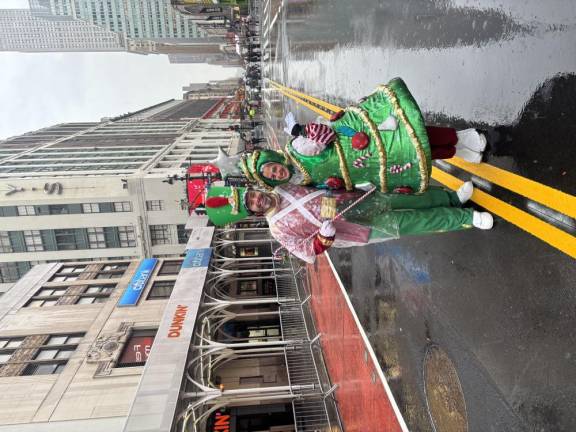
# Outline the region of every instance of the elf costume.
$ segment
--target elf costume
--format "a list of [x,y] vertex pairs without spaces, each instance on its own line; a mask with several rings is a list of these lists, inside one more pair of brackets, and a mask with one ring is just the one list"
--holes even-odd
[[[334,232],[327,233],[322,231],[328,213],[332,217],[359,199],[364,194],[360,192],[335,191],[331,193],[324,189],[308,188],[290,184],[284,184],[274,188],[271,194],[275,195],[277,205],[269,209],[266,215],[271,233],[276,240],[290,252],[299,258],[310,263],[314,262],[315,256],[332,246],[337,247],[359,246],[401,237],[401,236],[453,231],[471,228],[473,223],[473,210],[460,208],[460,202],[457,194],[438,187],[432,187],[418,196],[411,195],[389,194],[375,191],[347,211],[339,218],[331,221]],[[213,187],[209,189],[206,204],[208,216],[215,225],[223,225],[236,222],[251,214],[245,203],[246,188],[222,187]]]
[[[287,126],[285,130],[294,137],[282,151],[258,150],[250,154],[227,159],[219,156],[215,162],[225,174],[236,175],[242,174],[250,181],[269,190],[278,185],[289,182],[293,184],[322,188],[351,190],[369,184],[376,185],[380,191],[409,194],[423,192],[428,187],[432,159],[448,159],[457,155],[471,162],[480,162],[486,143],[485,137],[473,129],[457,132],[454,128],[426,127],[420,109],[402,80],[398,78],[377,88],[375,92],[361,101],[358,106],[351,106],[333,116],[329,125],[320,122],[312,123],[302,126],[296,122],[293,115],[289,113],[286,118]],[[267,178],[262,174],[263,167],[270,162],[278,162],[290,170],[290,178],[281,181]]]

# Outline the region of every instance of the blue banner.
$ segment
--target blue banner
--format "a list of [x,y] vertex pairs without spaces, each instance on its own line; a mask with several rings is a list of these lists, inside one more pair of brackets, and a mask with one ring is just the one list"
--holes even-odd
[[183,262],[182,267],[183,268],[208,267],[210,261],[212,249],[210,248],[205,248],[203,249],[189,249]]
[[149,258],[142,260],[119,301],[118,306],[135,306],[137,303],[147,283],[151,276],[158,261],[156,258]]

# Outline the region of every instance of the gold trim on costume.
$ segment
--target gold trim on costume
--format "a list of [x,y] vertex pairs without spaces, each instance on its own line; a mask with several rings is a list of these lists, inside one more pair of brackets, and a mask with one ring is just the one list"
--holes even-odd
[[232,207],[231,214],[236,215],[238,214],[239,210],[239,193],[236,187],[232,186],[231,189],[231,194],[229,198],[230,199],[232,199]]
[[247,161],[247,157],[249,156],[242,156],[241,159],[241,166],[240,164],[241,169],[248,180],[248,181],[252,182],[256,182],[255,181],[248,167]]
[[251,164],[250,169],[251,167],[251,173],[254,180],[259,186],[269,191],[273,190],[273,187],[267,184],[258,172],[257,167],[257,162],[261,153],[257,150],[252,153],[250,160]]
[[420,180],[420,187],[418,193],[424,192],[427,188],[429,184],[429,179],[427,161],[422,145],[404,112],[404,111],[400,106],[397,98],[393,90],[386,85],[380,85],[376,89],[383,91],[388,98],[394,109],[396,116],[401,119],[411,140],[417,155],[419,164]]
[[376,126],[369,117],[365,110],[359,107],[351,106],[346,108],[347,111],[350,111],[358,115],[368,127],[373,137],[376,141],[380,162],[379,176],[380,178],[380,191],[386,193],[387,191],[387,181],[386,170],[387,158],[385,146],[383,142],[379,132]]
[[286,147],[285,155],[289,160],[302,174],[304,178],[300,185],[305,186],[310,184],[313,182],[311,176],[299,160],[298,160],[291,154],[292,148],[290,142]]
[[348,168],[346,164],[346,159],[338,137],[337,136],[333,144],[335,147],[339,160],[340,169],[345,185],[346,191],[351,191],[355,188],[351,180]]

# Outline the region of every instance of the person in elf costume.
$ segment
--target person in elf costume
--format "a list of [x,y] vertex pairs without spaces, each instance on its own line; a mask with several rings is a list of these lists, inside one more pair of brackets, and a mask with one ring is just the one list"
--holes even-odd
[[243,157],[239,162],[239,167],[248,180],[270,190],[277,185],[289,182],[295,184],[333,189],[369,188],[369,184],[376,185],[381,192],[405,193],[423,193],[429,185],[432,159],[447,159],[457,155],[471,162],[480,162],[486,143],[485,137],[473,129],[457,132],[453,128],[426,127],[420,109],[403,81],[397,78],[382,86],[355,106],[349,107],[333,116],[329,125],[319,122],[302,126],[296,122],[291,112],[286,117],[286,131],[294,137],[282,151],[259,150]]
[[279,185],[271,191],[261,191],[256,189],[212,186],[207,193],[206,208],[208,216],[214,225],[221,226],[239,221],[251,215],[265,215],[272,235],[289,252],[309,263],[313,263],[316,255],[331,247],[359,246],[405,236],[453,231],[471,228],[490,229],[494,221],[489,213],[483,213],[460,207],[472,196],[473,187],[471,182],[467,182],[456,192],[447,191],[439,187],[431,187],[419,195],[386,194],[376,190],[364,193],[360,191],[332,191],[289,184]]

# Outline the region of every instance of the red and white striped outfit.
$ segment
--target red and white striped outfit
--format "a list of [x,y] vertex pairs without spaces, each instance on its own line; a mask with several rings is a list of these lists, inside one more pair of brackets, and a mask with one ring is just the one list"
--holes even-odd
[[322,145],[326,145],[331,142],[336,138],[336,133],[332,129],[332,128],[326,125],[317,123],[308,123],[305,127],[306,137],[313,140]]

